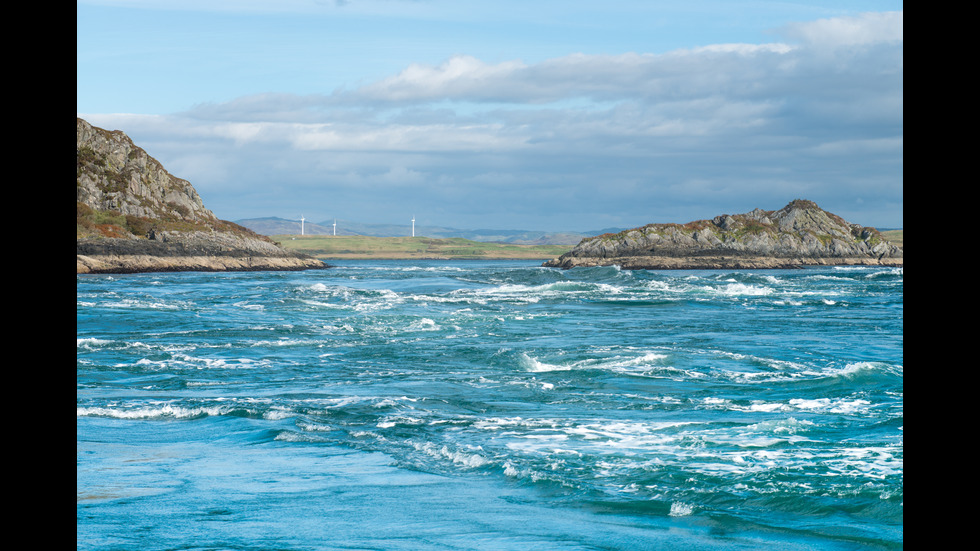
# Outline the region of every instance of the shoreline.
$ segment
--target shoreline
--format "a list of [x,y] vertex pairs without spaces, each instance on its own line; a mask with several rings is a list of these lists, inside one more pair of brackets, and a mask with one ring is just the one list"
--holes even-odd
[[506,261],[510,260],[527,261],[546,261],[549,257],[539,255],[521,256],[421,256],[402,254],[363,254],[354,253],[350,254],[336,254],[317,256],[314,257],[322,261],[337,260],[415,260],[438,261],[463,261],[478,260]]
[[459,238],[402,237],[297,235],[272,235],[271,238],[285,249],[323,260],[352,259],[401,260],[528,260],[545,261],[570,251],[572,246],[553,245],[480,242]]
[[624,270],[795,269],[826,266],[857,266],[904,267],[903,258],[863,259],[846,258],[786,259],[761,257],[743,258],[721,257],[623,257],[609,258],[579,257],[546,259],[538,255],[520,256],[439,256],[400,254],[366,254],[353,253],[306,258],[290,257],[183,256],[123,255],[77,255],[76,274],[114,274],[193,271],[202,272],[293,271],[328,269],[332,267],[327,261],[361,260],[434,261],[545,261],[539,266],[563,269],[614,266]]
[[245,257],[223,256],[162,256],[140,255],[79,255],[76,259],[76,274],[111,274],[194,271],[205,272],[285,271],[297,271],[330,268],[327,264],[317,259],[290,257]]
[[556,258],[546,262],[541,266],[567,269],[577,267],[617,266],[626,270],[666,270],[677,269],[681,270],[702,269],[797,269],[807,267],[832,266],[871,266],[904,267],[903,257],[869,258],[852,258],[848,257],[834,258],[811,258],[741,257],[719,256],[671,257],[657,256],[631,256],[606,258],[592,257],[572,257]]

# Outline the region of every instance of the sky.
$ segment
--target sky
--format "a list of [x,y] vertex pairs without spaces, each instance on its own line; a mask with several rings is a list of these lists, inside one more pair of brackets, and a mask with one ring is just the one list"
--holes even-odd
[[903,228],[903,2],[880,0],[690,0],[683,2],[651,0],[78,0],[77,5],[77,115],[96,126],[124,132],[175,176],[191,181],[209,209],[224,220],[270,217],[326,222],[336,219],[370,223],[431,225],[469,229],[584,231],[696,220],[763,209],[775,211],[794,199],[807,199],[853,223],[882,228]]

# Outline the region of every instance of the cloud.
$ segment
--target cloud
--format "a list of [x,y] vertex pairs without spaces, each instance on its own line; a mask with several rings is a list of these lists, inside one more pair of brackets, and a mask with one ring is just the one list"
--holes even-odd
[[867,13],[854,16],[823,19],[816,21],[790,24],[781,29],[781,34],[791,39],[819,48],[832,47],[841,47],[885,43],[898,43],[903,41],[903,11],[893,12]]
[[444,101],[531,104],[547,103],[576,98],[586,98],[597,101],[613,101],[636,97],[661,100],[684,98],[727,90],[735,91],[756,79],[765,68],[766,58],[773,64],[793,48],[784,44],[757,45],[731,44],[659,54],[628,53],[616,55],[596,55],[574,54],[529,65],[518,60],[489,64],[469,56],[457,55],[437,66],[413,65],[396,75],[338,96],[350,102],[410,103]]
[[[442,208],[446,224],[553,228],[571,218],[639,225],[653,221],[673,221],[755,208],[778,208],[801,195],[843,215],[847,207],[876,195],[891,208],[874,216],[901,220],[903,108],[902,13],[898,12],[813,21],[780,28],[782,42],[767,44],[722,44],[662,53],[572,54],[533,63],[513,60],[490,63],[469,55],[455,55],[437,64],[412,64],[397,73],[357,87],[310,95],[260,94],[204,105],[166,117],[96,116],[93,125],[113,121],[169,167],[180,167],[216,213],[231,219],[277,213],[261,212],[289,202],[277,190],[289,184],[323,203],[323,218],[336,216],[342,200],[349,220],[358,207],[365,218],[389,215],[378,204],[422,212],[424,205],[457,200]],[[246,210],[231,190],[246,190],[259,204]],[[220,168],[201,169],[208,157]]]

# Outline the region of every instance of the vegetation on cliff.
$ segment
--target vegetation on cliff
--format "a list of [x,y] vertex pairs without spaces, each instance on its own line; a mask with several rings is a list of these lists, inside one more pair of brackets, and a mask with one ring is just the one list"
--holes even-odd
[[[77,141],[76,199],[77,209],[76,248],[78,271],[88,273],[102,271],[120,272],[135,271],[202,269],[227,270],[232,269],[299,269],[324,267],[323,262],[284,249],[269,238],[232,222],[219,219],[208,209],[190,183],[167,172],[159,162],[133,143],[123,132],[100,129],[77,117]],[[221,258],[210,263],[207,258]],[[182,263],[181,257],[193,260]]]
[[77,118],[77,164],[76,168],[77,238],[102,237],[129,238],[147,238],[152,231],[190,232],[195,231],[209,231],[226,232],[262,239],[258,234],[235,223],[218,219],[203,203],[193,186],[187,181],[169,174],[160,163],[135,144],[122,131],[111,131],[92,126],[81,118]]

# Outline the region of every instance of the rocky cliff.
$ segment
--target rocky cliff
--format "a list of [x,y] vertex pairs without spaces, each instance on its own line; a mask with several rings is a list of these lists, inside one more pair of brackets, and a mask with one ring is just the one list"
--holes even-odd
[[207,208],[191,184],[168,173],[160,163],[134,144],[122,131],[106,131],[77,118],[77,233],[76,237],[77,273],[115,273],[161,271],[221,271],[318,269],[326,267],[320,260],[288,251],[267,238],[231,222],[220,220]]
[[626,269],[794,268],[809,265],[903,265],[903,249],[889,242],[874,228],[849,223],[838,216],[823,210],[811,201],[797,199],[776,212],[757,209],[745,214],[721,215],[709,220],[702,220],[681,224],[652,224],[614,234],[606,234],[584,239],[569,252],[544,264],[545,266],[567,268],[582,266],[617,265]]

